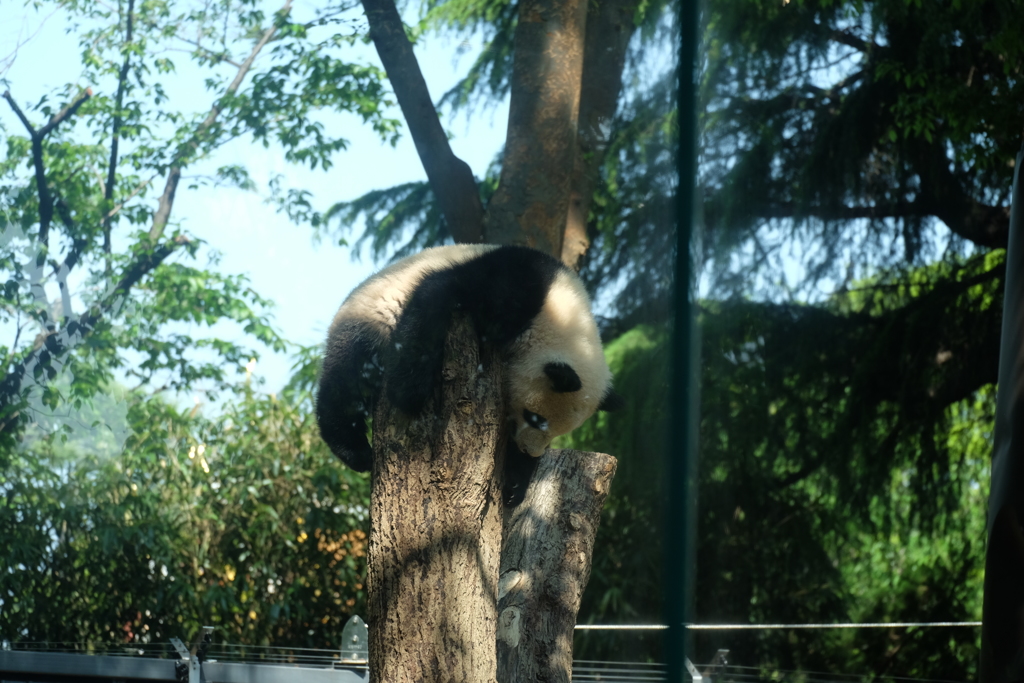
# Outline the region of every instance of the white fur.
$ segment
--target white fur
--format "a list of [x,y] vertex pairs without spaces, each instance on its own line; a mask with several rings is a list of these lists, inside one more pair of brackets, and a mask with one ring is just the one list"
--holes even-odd
[[408,299],[426,274],[466,262],[496,248],[496,245],[452,245],[431,248],[387,266],[369,278],[352,291],[340,308],[333,319],[328,338],[332,337],[334,328],[346,320],[360,319],[373,325],[380,337],[377,341],[383,343],[388,340]]
[[[571,432],[596,412],[611,384],[611,373],[605,361],[598,331],[591,312],[590,300],[579,278],[568,271],[560,271],[553,282],[540,314],[535,318],[532,326],[512,344],[509,350],[506,377],[509,395],[509,416],[515,423],[515,439],[519,448],[535,457],[541,455],[555,437]],[[580,378],[583,389],[569,393],[556,393],[551,390],[551,381],[543,371],[547,363],[565,363],[573,368]],[[528,425],[523,416],[523,408],[543,416],[547,421],[547,429],[536,429]]]

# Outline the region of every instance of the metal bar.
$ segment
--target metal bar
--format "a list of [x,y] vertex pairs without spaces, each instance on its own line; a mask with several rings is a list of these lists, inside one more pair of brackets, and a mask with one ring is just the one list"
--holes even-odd
[[203,664],[203,669],[207,683],[293,683],[298,680],[304,683],[365,683],[370,680],[367,670],[318,668],[301,666],[225,663],[208,661]]
[[1024,532],[1021,525],[1024,520],[1024,188],[1020,177],[1024,154],[1023,148],[1017,155],[1013,183],[1004,293],[991,487],[988,512],[988,540],[984,587],[982,642],[979,675],[980,683],[1005,683],[1024,679],[1024,625],[1020,618],[1024,605]]
[[81,654],[5,651],[0,651],[0,673],[42,674],[57,676],[73,676],[77,678],[96,678],[175,681],[175,661],[170,659],[154,659],[114,656],[96,656]]
[[697,386],[694,376],[698,348],[693,304],[695,275],[691,249],[695,232],[696,199],[697,115],[698,0],[680,0],[680,40],[678,60],[678,108],[679,128],[677,210],[677,222],[675,284],[675,318],[673,348],[672,390],[673,394],[670,445],[665,453],[669,486],[666,513],[663,587],[665,599],[665,617],[668,624],[664,641],[667,660],[667,680],[678,683],[686,676],[687,632],[684,625],[688,620],[693,580],[692,564],[696,492],[694,478],[697,444],[696,440]]
[[691,678],[694,683],[701,683],[703,677],[689,659],[690,658],[685,658],[685,663],[687,672]]
[[[955,622],[850,622],[828,623],[774,623],[752,624],[684,624],[686,630],[760,630],[783,629],[844,629],[867,628],[900,628],[923,627],[979,627],[984,622],[978,621]],[[662,624],[612,624],[606,625],[587,624],[575,626],[576,631],[648,631],[669,629],[668,625]]]
[[[5,678],[10,674],[61,677],[78,680],[84,679],[176,681],[175,666],[178,660],[134,657],[15,651],[0,651],[0,678]],[[307,683],[367,683],[369,677],[366,669],[261,664],[229,663],[208,661],[201,664],[202,678],[208,683],[293,683],[297,680]],[[198,659],[193,657],[189,663],[196,662],[198,667]]]
[[726,624],[689,624],[685,627],[690,630],[761,630],[784,629],[846,629],[869,628],[900,628],[923,627],[977,627],[983,624],[979,621],[971,621],[969,622],[858,622],[836,623],[806,623]]

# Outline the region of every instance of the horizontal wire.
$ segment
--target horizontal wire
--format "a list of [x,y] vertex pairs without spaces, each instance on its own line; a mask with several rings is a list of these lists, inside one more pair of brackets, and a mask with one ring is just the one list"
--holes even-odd
[[668,628],[668,625],[652,624],[612,624],[608,625],[592,624],[585,624],[581,625],[577,624],[574,628],[581,631],[620,630],[664,630]]
[[982,626],[982,621],[956,622],[860,622],[838,623],[804,623],[788,624],[784,623],[752,624],[689,624],[683,625],[689,630],[746,630],[769,629],[826,629],[833,628],[844,629],[867,628],[900,628],[923,627],[978,627]]
[[[953,622],[942,621],[938,622],[856,622],[834,623],[776,623],[754,624],[683,624],[688,630],[758,630],[781,629],[825,629],[834,628],[843,629],[866,628],[900,628],[923,627],[981,627],[982,621]],[[661,624],[616,624],[608,625],[586,624],[575,626],[575,630],[585,631],[644,630],[666,630],[669,626]]]

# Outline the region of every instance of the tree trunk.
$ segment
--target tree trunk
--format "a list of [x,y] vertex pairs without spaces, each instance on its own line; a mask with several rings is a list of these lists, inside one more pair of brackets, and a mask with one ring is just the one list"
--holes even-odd
[[488,205],[485,241],[501,244],[523,244],[560,258],[569,208],[583,61],[583,46],[587,6],[586,0],[521,0],[514,42],[514,53],[508,131],[499,187]]
[[571,681],[573,634],[582,593],[589,578],[593,545],[601,510],[617,466],[616,458],[608,455],[570,450],[551,450],[541,458],[524,502],[506,513],[499,585],[498,680],[504,683],[528,681]]
[[603,0],[591,6],[587,13],[575,158],[572,179],[571,202],[562,245],[561,260],[568,266],[579,271],[583,257],[589,248],[587,221],[599,174],[622,87],[622,75],[628,45],[635,31],[634,15],[639,0]]
[[481,345],[467,318],[458,315],[446,341],[440,394],[429,401],[421,417],[411,420],[391,407],[383,394],[374,416],[374,458],[368,567],[369,619],[369,664],[375,680],[396,683],[409,681],[480,682],[495,680],[496,601],[502,517],[499,477],[504,459],[504,424],[500,357]]

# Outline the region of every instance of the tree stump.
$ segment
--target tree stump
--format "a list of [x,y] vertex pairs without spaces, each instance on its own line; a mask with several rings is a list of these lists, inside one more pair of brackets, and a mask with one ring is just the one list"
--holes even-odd
[[573,634],[582,594],[589,578],[593,546],[602,508],[617,466],[617,460],[610,455],[569,450],[551,450],[541,458],[524,502],[519,506],[506,512],[499,584],[498,619],[498,680],[502,683],[529,681],[569,682],[571,678]]

